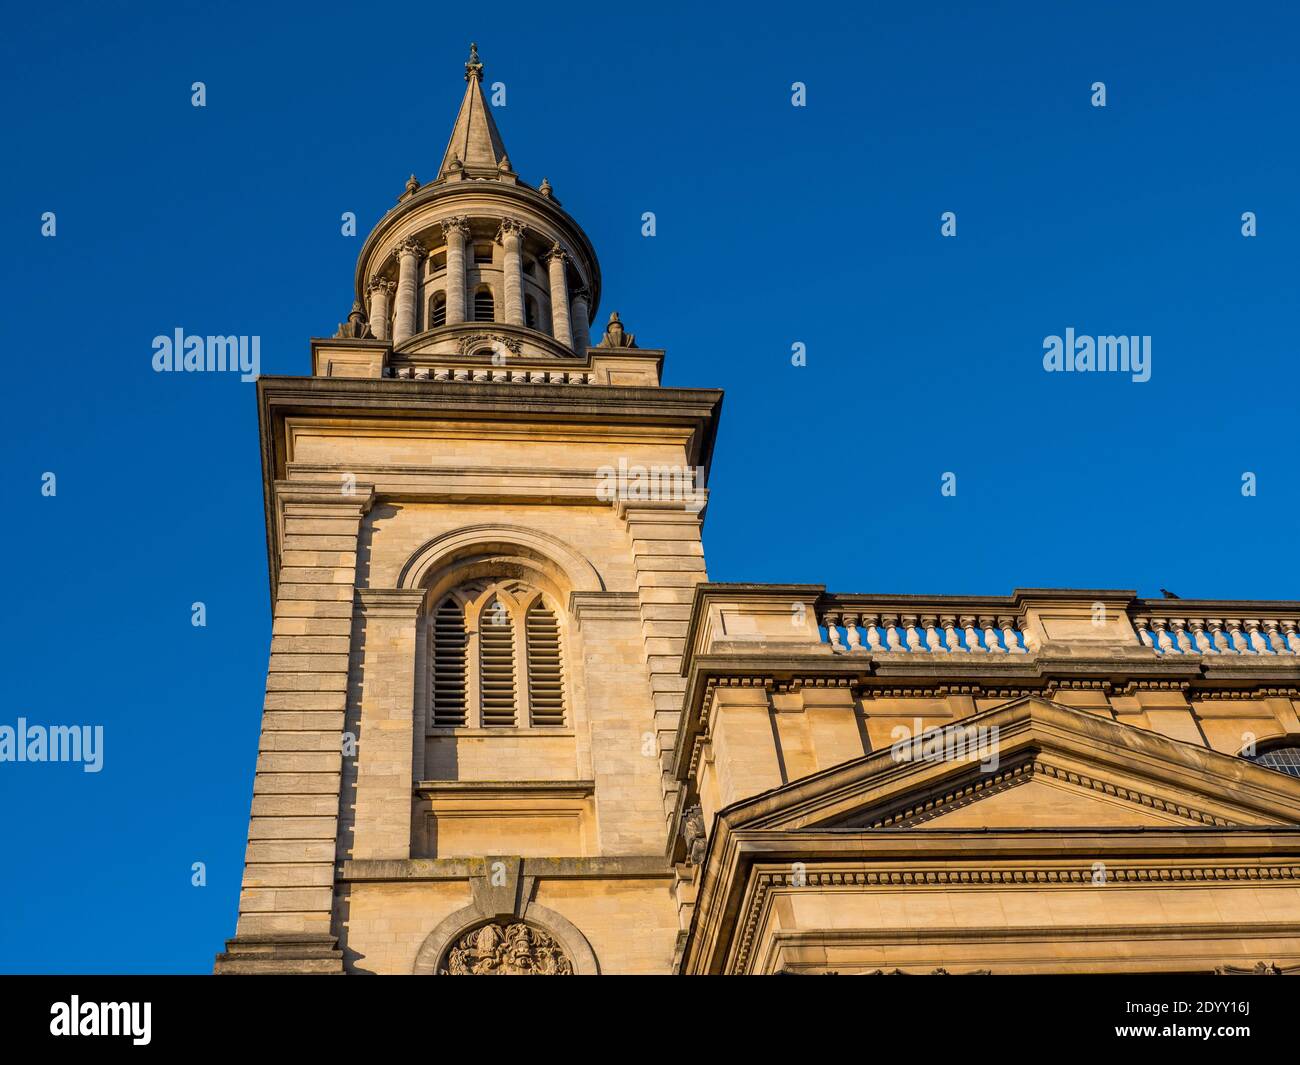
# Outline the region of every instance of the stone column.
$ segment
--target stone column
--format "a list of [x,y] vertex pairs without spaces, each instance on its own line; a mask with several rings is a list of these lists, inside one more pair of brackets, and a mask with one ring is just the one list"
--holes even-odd
[[419,284],[419,269],[425,255],[423,244],[413,238],[408,238],[396,247],[399,264],[399,274],[397,286],[397,301],[392,342],[397,345],[415,333],[417,295]]
[[576,354],[584,357],[590,344],[590,324],[589,311],[590,291],[585,287],[577,290],[573,297],[571,312],[571,322],[573,338],[573,347]]
[[565,274],[567,255],[557,242],[553,247],[548,257],[548,261],[551,301],[552,335],[562,344],[572,347],[573,341],[570,322],[566,275]]
[[446,325],[464,323],[467,317],[466,306],[466,279],[465,246],[469,230],[468,219],[462,215],[442,220],[446,241],[447,264],[446,269]]
[[388,329],[389,303],[394,284],[377,275],[369,281],[368,290],[370,298],[369,320],[371,329],[376,339],[389,340]]
[[526,228],[518,220],[507,218],[502,221],[497,237],[504,250],[504,280],[505,322],[521,326],[525,324],[523,291],[522,240]]

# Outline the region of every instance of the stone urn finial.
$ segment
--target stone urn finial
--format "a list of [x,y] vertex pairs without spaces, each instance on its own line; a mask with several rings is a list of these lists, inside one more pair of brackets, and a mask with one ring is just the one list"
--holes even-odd
[[465,79],[468,81],[471,77],[476,78],[481,80],[483,71],[483,65],[480,60],[477,50],[477,44],[472,42],[470,48],[470,55],[469,59],[465,65]]
[[597,347],[624,347],[631,348],[636,346],[634,334],[626,331],[616,310],[611,314],[602,339]]

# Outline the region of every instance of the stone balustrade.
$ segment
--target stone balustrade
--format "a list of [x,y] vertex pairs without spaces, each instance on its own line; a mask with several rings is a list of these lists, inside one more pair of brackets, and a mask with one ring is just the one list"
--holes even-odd
[[1160,655],[1218,655],[1251,656],[1267,655],[1300,656],[1300,615],[1247,617],[1240,614],[1231,617],[1225,612],[1214,615],[1197,611],[1173,612],[1135,611],[1132,616],[1133,627],[1142,643]]
[[596,375],[589,372],[565,371],[552,371],[532,369],[512,370],[458,366],[454,367],[407,367],[403,368],[385,367],[383,377],[410,380],[457,381],[469,383],[516,383],[581,385],[594,383]]
[[1011,613],[955,612],[949,609],[924,610],[912,606],[902,609],[874,609],[862,610],[831,605],[821,610],[818,619],[825,641],[836,651],[896,654],[1026,655],[1032,651],[1030,634],[1023,629],[1019,618]]

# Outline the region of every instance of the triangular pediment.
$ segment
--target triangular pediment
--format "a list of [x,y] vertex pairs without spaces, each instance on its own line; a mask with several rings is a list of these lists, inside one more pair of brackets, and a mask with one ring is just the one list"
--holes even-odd
[[931,732],[911,747],[882,750],[736,804],[722,813],[730,828],[793,831],[900,829],[970,830],[1272,826],[1300,824],[1300,781],[1239,759],[1040,698],[1022,698],[957,722],[942,738]]

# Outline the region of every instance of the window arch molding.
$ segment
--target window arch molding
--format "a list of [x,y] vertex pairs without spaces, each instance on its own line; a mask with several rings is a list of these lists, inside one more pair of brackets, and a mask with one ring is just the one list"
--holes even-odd
[[547,580],[559,606],[567,605],[568,596],[575,592],[601,592],[606,590],[605,582],[595,567],[585,556],[557,537],[527,527],[493,523],[461,526],[428,540],[412,554],[400,570],[396,584],[398,588],[426,588],[432,597],[443,593],[454,585],[451,572],[461,566],[507,564],[519,566],[535,576],[518,575],[521,580]]

